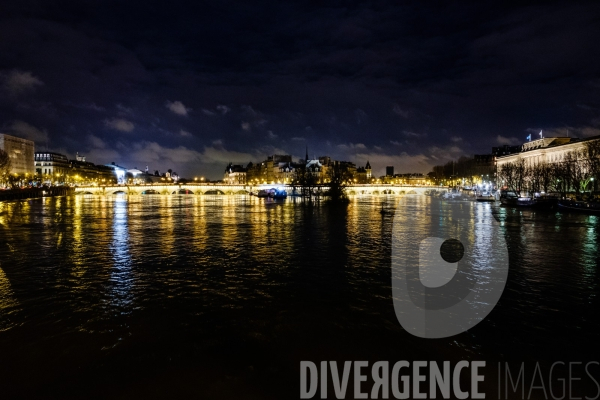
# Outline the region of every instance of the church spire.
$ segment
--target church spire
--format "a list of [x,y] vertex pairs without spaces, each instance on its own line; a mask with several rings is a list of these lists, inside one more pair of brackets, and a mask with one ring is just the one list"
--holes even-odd
[[308,148],[306,145],[306,151],[305,160],[307,163],[309,158],[308,153]]

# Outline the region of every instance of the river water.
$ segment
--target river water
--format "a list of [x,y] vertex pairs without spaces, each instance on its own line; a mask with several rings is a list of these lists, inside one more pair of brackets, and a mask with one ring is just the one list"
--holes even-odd
[[[485,360],[491,364],[507,361],[582,361],[594,358],[600,323],[596,315],[599,308],[600,220],[597,216],[514,209],[487,204],[469,203],[484,213],[493,213],[506,239],[510,260],[509,278],[501,300],[487,318],[468,332],[444,339],[425,340],[406,333],[396,318],[392,302],[391,274],[393,214],[380,214],[382,200],[392,210],[399,199],[380,196],[352,197],[348,206],[288,200],[277,202],[246,196],[99,196],[85,195],[0,203],[0,385],[5,395],[31,398],[66,397],[158,398],[175,397],[266,399],[299,398],[299,361],[343,360]],[[438,200],[421,196],[415,201],[427,204]]]

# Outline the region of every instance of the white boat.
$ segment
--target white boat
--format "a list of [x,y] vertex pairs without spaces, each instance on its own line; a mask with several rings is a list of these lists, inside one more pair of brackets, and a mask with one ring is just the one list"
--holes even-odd
[[481,202],[495,202],[495,198],[494,195],[489,192],[482,192],[476,196],[476,201]]

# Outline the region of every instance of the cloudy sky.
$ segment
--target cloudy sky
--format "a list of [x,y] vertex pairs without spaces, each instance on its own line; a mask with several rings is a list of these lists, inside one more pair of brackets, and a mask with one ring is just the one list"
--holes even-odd
[[165,170],[171,168],[185,176],[220,178],[226,164],[263,160],[268,154],[291,154],[296,158],[303,157],[307,145],[311,156],[327,155],[362,165],[369,159],[377,175],[383,174],[386,165],[394,165],[397,172],[428,172],[432,166],[462,155],[489,153],[493,145],[520,144],[530,132],[585,137],[600,133],[600,3],[551,3],[509,8],[487,2],[439,5],[429,2],[368,1],[294,2],[238,1],[195,2],[137,1],[19,1],[0,4],[0,131],[35,139],[37,149],[60,151],[72,158],[77,150],[93,162]]

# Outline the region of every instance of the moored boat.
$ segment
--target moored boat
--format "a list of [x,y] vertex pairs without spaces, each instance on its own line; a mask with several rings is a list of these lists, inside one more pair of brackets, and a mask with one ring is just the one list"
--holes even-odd
[[268,190],[266,190],[262,189],[264,190],[259,190],[256,196],[260,198],[264,198],[269,197],[270,193],[270,191]]
[[548,196],[539,196],[541,197],[536,197],[535,200],[534,206],[535,208],[544,209],[551,209],[556,208],[558,201],[559,201],[558,197]]
[[275,199],[283,199],[287,198],[287,193],[285,190],[281,189],[277,189],[273,192],[272,193],[272,197]]
[[495,202],[495,196],[488,192],[482,192],[476,196],[476,201],[481,202]]
[[530,207],[534,205],[535,201],[533,198],[527,197],[522,197],[513,191],[502,191],[500,196],[500,200],[501,204],[506,206],[523,207]]
[[564,211],[570,211],[587,213],[594,214],[600,214],[600,202],[591,202],[579,201],[567,199],[568,200],[559,200],[557,205],[559,210]]

